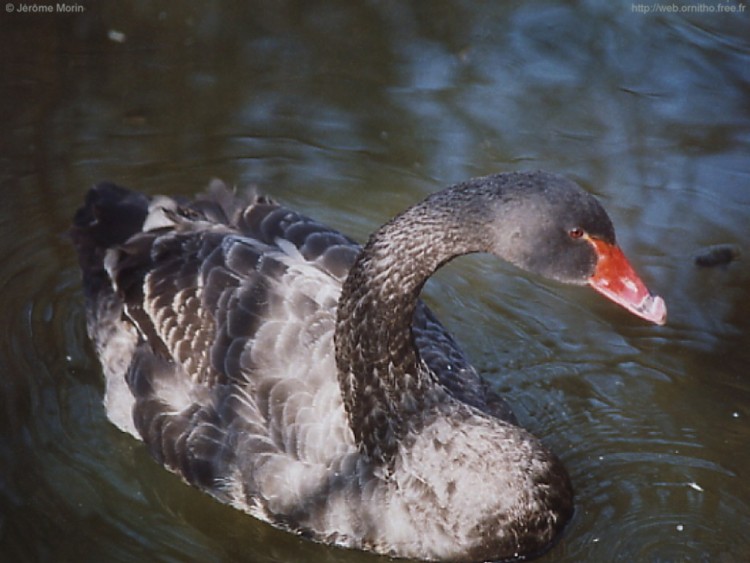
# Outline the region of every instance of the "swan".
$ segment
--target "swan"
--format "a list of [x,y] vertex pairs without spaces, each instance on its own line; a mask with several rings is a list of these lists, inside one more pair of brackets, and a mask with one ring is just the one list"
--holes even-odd
[[508,405],[483,381],[449,333],[418,297],[429,276],[453,257],[476,252],[491,253],[523,269],[559,282],[587,285],[643,319],[661,325],[667,320],[664,301],[647,290],[616,244],[613,225],[599,202],[569,179],[538,171],[505,173],[469,180],[430,195],[379,228],[363,247],[342,234],[254,192],[239,196],[217,181],[193,201],[143,195],[107,182],[92,187],[74,218],[71,233],[81,266],[89,332],[106,378],[104,405],[112,423],[144,442],[154,458],[189,483],[267,523],[318,542],[401,558],[465,562],[527,558],[541,553],[553,543],[573,513],[573,490],[561,461],[518,423]]

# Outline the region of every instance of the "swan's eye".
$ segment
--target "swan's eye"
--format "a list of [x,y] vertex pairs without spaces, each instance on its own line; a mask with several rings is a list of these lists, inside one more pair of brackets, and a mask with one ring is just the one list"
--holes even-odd
[[575,239],[579,239],[583,237],[584,233],[583,229],[577,227],[568,231],[570,238]]

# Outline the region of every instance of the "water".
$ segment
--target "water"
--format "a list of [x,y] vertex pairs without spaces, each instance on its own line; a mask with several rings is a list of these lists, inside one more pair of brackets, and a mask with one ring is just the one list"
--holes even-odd
[[[428,284],[426,297],[494,386],[509,395],[522,422],[564,458],[577,492],[577,512],[559,544],[539,561],[747,561],[750,557],[750,337],[750,40],[750,15],[709,13],[641,14],[630,3],[584,2],[477,3],[437,1],[428,3],[382,2],[184,3],[181,8],[157,8],[148,3],[93,6],[78,14],[2,14],[0,18],[3,65],[0,236],[0,310],[7,332],[0,348],[0,559],[10,561],[375,561],[371,556],[317,546],[270,528],[193,490],[152,462],[142,447],[107,423],[100,402],[103,390],[99,367],[86,338],[76,260],[64,232],[88,185],[106,178],[153,193],[195,193],[216,176],[239,184],[256,183],[279,199],[362,240],[381,222],[411,203],[453,181],[504,170],[541,168],[571,176],[600,198],[617,225],[619,241],[648,285],[666,298],[671,316],[666,327],[646,326],[587,290],[545,283],[485,257],[474,256],[450,265]],[[725,267],[698,269],[692,258],[711,244],[736,244],[744,256]]]

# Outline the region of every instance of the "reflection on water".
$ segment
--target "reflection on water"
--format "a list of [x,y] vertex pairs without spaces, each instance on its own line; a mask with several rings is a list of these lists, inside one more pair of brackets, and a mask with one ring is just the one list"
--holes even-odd
[[[450,265],[428,284],[426,297],[494,385],[510,396],[521,421],[564,458],[577,490],[577,512],[562,541],[542,561],[746,561],[749,556],[750,489],[746,469],[750,462],[749,303],[750,131],[750,15],[635,14],[628,4],[602,2],[466,3],[455,0],[411,5],[396,2],[260,3],[206,5],[188,2],[181,8],[159,9],[144,5],[90,7],[81,15],[5,15],[0,21],[6,84],[0,95],[5,114],[2,141],[0,311],[8,326],[0,357],[0,560],[139,560],[187,561],[374,561],[374,557],[317,546],[269,528],[190,489],[151,461],[140,446],[107,423],[100,403],[103,387],[98,366],[86,338],[75,257],[63,233],[87,186],[106,177],[154,193],[194,193],[215,176],[240,183],[255,182],[281,200],[362,240],[382,221],[428,193],[456,180],[502,170],[542,168],[570,175],[600,197],[617,224],[619,240],[649,286],[667,299],[671,319],[666,327],[645,326],[584,289],[559,287],[518,275],[512,267],[474,256]],[[744,256],[727,266],[698,270],[692,260],[701,249],[724,242],[737,245]],[[112,30],[125,34],[123,43],[106,38]]]

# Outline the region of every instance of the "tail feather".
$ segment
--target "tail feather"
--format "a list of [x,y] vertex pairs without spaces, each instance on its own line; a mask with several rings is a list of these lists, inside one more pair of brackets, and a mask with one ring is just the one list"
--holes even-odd
[[149,201],[147,197],[110,183],[101,183],[91,188],[87,195],[83,206],[75,214],[70,234],[78,254],[86,300],[87,328],[103,366],[106,385],[104,401],[108,417],[116,426],[138,438],[132,416],[134,398],[128,389],[124,375],[128,369],[137,341],[136,333],[129,324],[122,322],[123,305],[121,297],[116,294],[104,264],[108,249],[121,245],[141,230],[148,211]]
[[78,253],[79,262],[83,275],[85,290],[90,297],[103,289],[103,284],[110,285],[104,266],[104,259],[107,249],[123,244],[132,236],[141,230],[148,213],[149,200],[146,196],[126,189],[112,183],[105,182],[92,187],[87,194],[84,205],[76,212],[70,234]]

